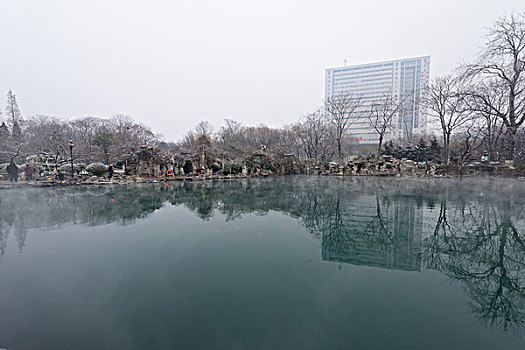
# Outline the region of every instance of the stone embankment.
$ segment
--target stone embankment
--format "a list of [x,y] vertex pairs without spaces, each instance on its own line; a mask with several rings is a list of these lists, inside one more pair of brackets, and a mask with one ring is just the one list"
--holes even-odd
[[388,156],[382,156],[377,160],[368,160],[361,157],[352,158],[341,164],[335,162],[331,162],[323,164],[308,162],[309,161],[294,163],[294,171],[301,174],[351,176],[386,176],[433,177],[464,177],[487,176],[510,177],[525,177],[525,166],[514,166],[513,162],[509,161],[502,163],[497,162],[485,163],[477,162],[461,165],[453,165],[445,166],[429,162],[419,162],[407,159],[398,159]]
[[19,180],[18,182],[12,182],[4,180],[0,180],[0,189],[6,189],[29,186],[41,187],[64,186],[70,186],[74,185],[78,186],[89,185],[123,185],[149,183],[167,183],[177,181],[195,181],[218,180],[230,180],[253,177],[266,177],[271,174],[247,175],[237,174],[233,175],[200,175],[178,176],[154,177],[143,177],[135,176],[117,175],[111,178],[92,176],[80,176],[76,175],[73,179],[67,178],[61,180],[53,178],[41,178],[30,181]]
[[71,178],[68,164],[57,167],[53,172],[36,162],[25,162],[35,170],[33,174],[34,180],[24,182],[25,176],[20,170],[18,182],[7,182],[7,173],[0,172],[0,189],[18,186],[43,186],[92,185],[117,185],[179,181],[228,180],[252,177],[264,177],[272,175],[291,175],[296,174],[326,176],[385,176],[408,177],[467,177],[476,176],[525,177],[525,167],[515,167],[512,162],[498,163],[474,163],[461,166],[457,165],[445,166],[427,162],[419,162],[407,159],[397,159],[390,156],[382,156],[378,159],[366,159],[362,157],[349,157],[342,163],[307,160],[297,160],[292,154],[276,155],[261,150],[241,159],[227,161],[223,158],[207,156],[204,152],[200,155],[187,155],[183,157],[163,157],[151,147],[143,147],[131,157],[120,164],[120,169],[115,168],[113,177],[109,178],[107,165],[94,163],[86,167],[74,166],[75,177]]

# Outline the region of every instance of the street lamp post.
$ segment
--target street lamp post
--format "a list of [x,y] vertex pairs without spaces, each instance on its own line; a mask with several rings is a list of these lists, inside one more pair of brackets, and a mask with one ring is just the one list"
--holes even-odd
[[72,154],[73,146],[73,142],[70,138],[69,142],[70,154],[71,170],[71,176],[72,180],[74,176],[73,159],[73,152]]

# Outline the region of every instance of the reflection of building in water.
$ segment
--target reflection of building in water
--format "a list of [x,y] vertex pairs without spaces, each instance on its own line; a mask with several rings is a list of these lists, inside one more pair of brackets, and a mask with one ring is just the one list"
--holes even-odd
[[409,271],[420,271],[420,261],[418,253],[421,246],[423,209],[417,207],[416,203],[407,198],[396,198],[382,203],[374,196],[363,196],[345,206],[341,228],[333,231],[334,225],[330,225],[323,231],[322,246],[322,259],[328,261],[348,263],[356,265],[362,265]]

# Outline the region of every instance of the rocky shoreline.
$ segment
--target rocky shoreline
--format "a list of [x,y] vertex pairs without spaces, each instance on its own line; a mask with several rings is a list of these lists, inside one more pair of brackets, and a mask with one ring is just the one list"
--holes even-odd
[[[216,180],[225,181],[231,181],[250,178],[263,178],[286,175],[267,174],[249,175],[238,174],[234,175],[212,175],[208,176],[198,175],[184,176],[162,177],[117,176],[112,179],[101,177],[90,177],[60,180],[53,179],[49,180],[23,181],[16,182],[0,181],[0,190],[24,187],[38,187],[81,186],[131,185],[140,184],[147,184],[179,182],[191,182],[212,181]],[[431,179],[444,178],[515,178],[525,180],[525,176],[515,176],[493,175],[488,173],[462,174],[445,174],[433,175],[417,173],[411,174],[377,174],[347,175],[334,173],[330,174],[325,173],[317,174],[303,175],[307,176],[352,177],[386,177]]]
[[[25,165],[20,165],[17,183],[7,182],[8,177],[5,169],[0,168],[0,188],[10,188],[16,186],[38,186],[42,187],[80,185],[119,185],[141,183],[153,183],[179,181],[231,180],[247,178],[274,176],[297,175],[360,177],[364,176],[424,178],[458,177],[498,177],[521,178],[525,177],[525,166],[521,165],[514,166],[513,161],[497,162],[476,162],[460,165],[445,165],[404,158],[400,159],[390,155],[383,155],[378,158],[359,156],[349,156],[340,162],[315,160],[311,159],[305,160],[298,159],[292,154],[274,154],[263,148],[236,160],[214,154],[209,154],[203,149],[197,154],[166,155],[153,147],[143,146],[129,157],[111,167],[113,177],[109,177],[108,166],[101,163],[92,163],[88,165],[74,164],[62,161],[53,165],[37,157],[27,157]],[[25,174],[21,171],[26,166],[34,169],[31,175],[34,180],[24,182]],[[71,172],[76,173],[72,179]]]
[[[143,148],[132,161],[128,160],[121,168],[115,169],[112,177],[108,177],[108,167],[102,163],[91,164],[83,170],[74,168],[76,174],[71,178],[71,172],[66,172],[68,165],[64,165],[53,172],[44,170],[33,174],[34,181],[23,181],[24,175],[19,173],[18,182],[7,182],[7,176],[0,174],[0,189],[22,186],[50,187],[55,186],[114,185],[187,181],[231,180],[272,176],[301,175],[315,176],[370,177],[447,178],[478,177],[494,177],[525,178],[525,166],[514,167],[513,163],[479,162],[463,165],[453,165],[445,166],[429,162],[419,162],[404,158],[398,159],[384,154],[378,160],[361,157],[349,157],[343,162],[324,162],[309,160],[298,160],[290,155],[276,157],[264,151],[254,153],[246,159],[235,163],[227,163],[214,159],[208,163],[204,154],[199,157],[167,160],[157,155],[152,148]],[[34,164],[34,169],[41,169],[42,165]]]

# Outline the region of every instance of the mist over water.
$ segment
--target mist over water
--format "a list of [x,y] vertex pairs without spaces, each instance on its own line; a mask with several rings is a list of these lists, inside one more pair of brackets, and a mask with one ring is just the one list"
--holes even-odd
[[233,181],[157,184],[130,187],[24,188],[0,191],[0,346],[10,349],[33,348],[131,348],[253,348],[337,348],[427,348],[520,349],[524,347],[525,295],[524,255],[525,207],[523,180],[500,180],[341,178],[291,176],[287,177]]

